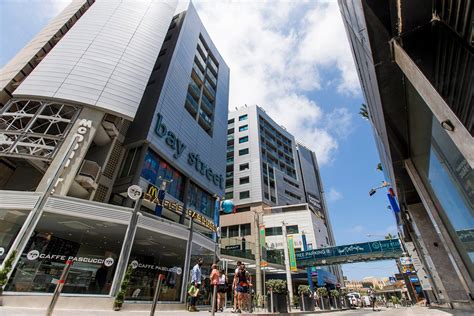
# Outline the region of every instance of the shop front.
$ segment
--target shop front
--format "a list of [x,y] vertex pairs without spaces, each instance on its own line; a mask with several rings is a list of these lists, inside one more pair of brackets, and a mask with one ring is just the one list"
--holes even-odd
[[[20,296],[26,297],[39,296],[49,301],[47,294],[53,293],[67,260],[72,260],[73,264],[67,277],[62,293],[63,297],[92,297],[112,300],[119,289],[124,270],[130,265],[133,269],[125,296],[126,303],[151,303],[159,275],[164,275],[164,280],[159,297],[159,303],[183,303],[186,282],[183,281],[186,260],[189,260],[190,269],[194,265],[193,260],[198,257],[204,257],[208,266],[212,262],[215,248],[212,240],[197,232],[193,232],[193,241],[190,254],[186,253],[190,232],[188,227],[147,213],[138,213],[137,224],[130,226],[133,209],[66,197],[50,197],[44,208],[41,216],[22,253],[18,255],[18,262],[14,267],[4,291],[5,297]],[[4,260],[16,238],[20,238],[22,228],[31,210],[3,209],[3,203],[13,191],[0,191],[0,239],[2,251],[0,259]],[[126,241],[127,230],[134,230],[133,239]],[[9,202],[9,207],[16,203]],[[132,247],[125,247],[126,243]]]

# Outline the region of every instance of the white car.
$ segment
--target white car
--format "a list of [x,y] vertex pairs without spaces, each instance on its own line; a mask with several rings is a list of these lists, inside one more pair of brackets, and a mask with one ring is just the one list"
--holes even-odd
[[347,298],[348,298],[351,305],[352,306],[356,307],[360,306],[361,301],[361,297],[360,293],[355,292],[353,293],[349,293],[347,294]]

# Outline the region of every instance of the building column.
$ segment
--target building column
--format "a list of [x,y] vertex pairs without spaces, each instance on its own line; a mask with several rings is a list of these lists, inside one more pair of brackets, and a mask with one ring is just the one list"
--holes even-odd
[[74,182],[78,171],[90,146],[92,143],[97,129],[102,122],[105,113],[102,111],[88,107],[84,107],[81,111],[66,137],[61,145],[54,158],[37,187],[36,192],[45,192],[49,180],[60,166],[62,158],[68,149],[68,145],[71,144],[74,138],[78,138],[78,142],[63,170],[60,174],[60,178],[54,189],[54,195],[66,195]]

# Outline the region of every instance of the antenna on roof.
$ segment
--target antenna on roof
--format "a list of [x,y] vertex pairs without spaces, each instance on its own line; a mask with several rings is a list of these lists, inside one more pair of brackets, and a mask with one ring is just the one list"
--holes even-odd
[[246,109],[247,108],[247,104],[245,104]]
[[235,110],[238,111],[238,107],[235,107]]

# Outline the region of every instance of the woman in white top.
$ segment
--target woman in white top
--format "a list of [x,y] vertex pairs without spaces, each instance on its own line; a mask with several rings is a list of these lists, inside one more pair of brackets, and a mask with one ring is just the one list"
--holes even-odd
[[226,277],[225,272],[222,268],[219,274],[218,285],[217,308],[221,311],[223,311],[226,300],[225,296],[227,291],[227,275]]

